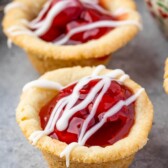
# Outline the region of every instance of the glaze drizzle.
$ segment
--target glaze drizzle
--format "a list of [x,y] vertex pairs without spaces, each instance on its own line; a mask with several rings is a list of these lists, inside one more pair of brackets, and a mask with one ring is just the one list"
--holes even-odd
[[[30,22],[26,20],[24,21],[26,21],[24,25],[15,25],[7,29],[6,31],[9,35],[13,36],[24,35],[37,36],[39,37],[44,35],[50,28],[52,24],[53,19],[65,9],[65,8],[74,6],[74,2],[69,0],[64,0],[56,3],[49,11],[46,16],[43,20],[41,20],[43,16],[47,11],[51,5],[52,0],[49,0],[44,6],[43,8],[37,17],[37,18]],[[86,25],[73,28],[70,32],[59,38],[60,39],[52,42],[57,45],[62,45],[67,43],[70,38],[78,33],[80,33],[97,28],[105,28],[109,27],[110,28],[119,27],[125,25],[134,25],[138,27],[140,29],[142,28],[141,24],[137,21],[132,20],[118,21],[109,21],[105,20],[107,21],[97,21],[93,23],[90,23]],[[113,13],[108,11],[103,8],[98,4],[98,0],[91,1],[87,0],[81,0],[81,3],[83,3],[87,4],[94,9],[95,9],[107,15],[113,15]],[[6,12],[7,12],[11,9],[20,7],[21,8],[26,7],[21,3],[13,2],[6,6],[5,11]],[[113,12],[115,16],[119,16],[127,12],[125,11],[127,10],[120,10],[118,13],[118,10]]]
[[137,22],[132,20],[127,20],[129,21],[116,21],[118,22],[114,21],[98,21],[94,23],[86,24],[88,25],[80,26],[78,27],[73,29],[61,39],[55,42],[54,43],[58,45],[62,45],[66,43],[72,36],[78,33],[83,32],[87,30],[90,30],[96,28],[111,27],[111,28],[116,27],[122,26],[125,25],[136,25],[138,27],[140,26],[138,22],[137,24]]
[[[66,166],[69,167],[69,157],[72,150],[77,146],[83,146],[88,139],[98,130],[103,126],[106,121],[108,117],[115,115],[117,112],[121,110],[123,106],[128,106],[136,100],[144,90],[143,88],[140,89],[133,95],[126,100],[122,100],[120,101],[106,112],[101,121],[88,130],[86,130],[88,124],[95,114],[99,104],[103,96],[106,92],[109,86],[111,81],[113,80],[122,84],[129,76],[125,74],[122,70],[118,69],[99,77],[99,74],[105,67],[101,65],[99,65],[90,76],[85,77],[78,81],[78,82],[74,88],[72,94],[61,99],[57,103],[52,112],[49,120],[44,130],[38,131],[33,132],[29,138],[33,145],[35,145],[41,137],[45,135],[49,135],[54,130],[55,126],[58,130],[63,131],[67,128],[69,120],[76,112],[82,109],[88,105],[95,97],[98,94],[93,105],[91,112],[85,120],[82,126],[80,134],[78,139],[78,143],[74,142],[70,144],[64,149],[60,155],[60,157],[66,156]],[[36,87],[60,90],[63,87],[59,84],[54,82],[50,83],[50,81],[37,80],[26,85],[23,89],[24,91],[32,87]],[[79,97],[79,91],[89,82],[94,79],[101,79],[92,89],[88,94],[86,98],[80,103],[76,105],[75,104]],[[62,110],[64,111],[61,117],[59,118],[60,114]]]
[[4,9],[4,13],[6,13],[13,9],[19,8],[23,8],[26,9],[26,7],[23,3],[19,2],[12,2],[8,4]]

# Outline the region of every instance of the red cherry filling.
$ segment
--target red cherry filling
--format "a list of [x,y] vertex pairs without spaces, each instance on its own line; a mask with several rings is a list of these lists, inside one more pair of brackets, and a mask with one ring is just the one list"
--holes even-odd
[[[95,7],[88,4],[81,3],[79,0],[71,0],[69,1],[73,4],[68,6],[64,9],[57,15],[53,18],[52,22],[48,30],[42,35],[39,37],[45,41],[51,42],[59,40],[61,37],[65,36],[65,34],[69,33],[72,29],[89,24],[89,23],[93,23],[97,21],[101,21],[120,20],[120,18],[115,17],[111,15],[105,14],[97,10]],[[114,28],[105,27],[103,28],[97,28],[78,33],[72,36],[68,42],[65,44],[75,44],[84,43],[88,41],[93,39],[97,39],[109,32],[109,31],[113,29]],[[45,13],[41,18],[39,22],[44,21],[47,17],[49,12],[53,9],[55,5],[62,1],[60,0],[53,0],[49,7]]]
[[[52,22],[50,27],[46,33],[39,37],[42,39],[49,42],[54,41],[56,38],[65,33],[65,25],[71,21],[72,20],[76,20],[80,14],[83,8],[81,4],[78,0],[73,0],[73,6],[68,7],[62,11],[55,17],[54,18]],[[47,14],[54,6],[54,5],[61,1],[62,0],[53,0],[51,3],[49,8],[46,13],[42,17],[40,21],[42,21],[47,18]]]
[[168,17],[168,13],[163,11],[162,9],[159,9],[160,16],[164,18],[165,19],[167,19]]
[[[96,145],[104,147],[113,144],[119,140],[125,137],[129,134],[130,130],[134,123],[135,111],[135,104],[133,103],[128,106],[125,106],[119,111],[114,115],[108,118],[105,124],[96,132],[89,138],[85,144],[87,146],[94,146]],[[95,115],[92,119],[88,125],[87,130],[91,129],[94,125],[100,122],[105,113],[117,103],[121,100],[125,100],[131,96],[132,96],[132,92],[126,87],[120,84],[115,81],[111,81],[110,86],[107,91],[104,95],[98,107]],[[79,137],[82,126],[85,120],[89,115],[94,103],[95,99],[88,104],[88,106],[74,114],[71,118],[68,125],[67,129],[63,131],[59,131],[55,125],[54,131],[50,135],[50,137],[57,139],[68,144],[73,142],[77,142]],[[56,96],[48,103],[42,108],[39,114],[41,122],[42,129],[45,128],[50,117],[52,111],[55,106],[59,100],[71,94],[76,84],[74,84],[65,88],[59,92],[57,96]],[[95,79],[97,80],[92,80],[80,90],[80,97],[75,105],[76,105],[83,101],[94,86],[98,83],[99,79]],[[63,111],[62,111],[59,117],[61,117]]]

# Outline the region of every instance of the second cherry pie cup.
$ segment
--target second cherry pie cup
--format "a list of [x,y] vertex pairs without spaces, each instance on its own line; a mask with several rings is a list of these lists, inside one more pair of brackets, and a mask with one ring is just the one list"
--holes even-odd
[[160,27],[163,31],[166,37],[168,37],[168,1],[166,0],[145,0],[145,1],[150,12],[155,19],[159,25]]
[[[69,159],[70,163],[69,167],[74,168],[128,168],[132,162],[136,153],[146,145],[152,124],[153,116],[153,107],[145,91],[120,70],[116,70],[100,69],[103,67],[98,67],[98,69],[87,67],[83,68],[79,67],[74,67],[72,68],[66,68],[49,72],[44,75],[39,79],[26,85],[19,104],[16,115],[17,121],[24,135],[32,144],[33,140],[32,135],[37,135],[35,139],[34,144],[37,148],[41,150],[48,163],[50,168],[65,168],[67,159]],[[62,157],[62,153],[68,146],[69,139],[74,138],[75,134],[71,131],[79,130],[79,126],[83,129],[79,124],[82,118],[80,115],[73,117],[68,126],[69,133],[65,132],[60,133],[57,129],[57,133],[49,136],[45,135],[38,139],[39,130],[42,130],[43,122],[46,122],[47,113],[43,119],[43,112],[47,110],[45,105],[59,93],[55,88],[61,88],[60,84],[69,88],[69,89],[65,96],[68,96],[75,82],[81,82],[95,77],[95,74],[99,72],[100,76],[96,76],[97,79],[107,80],[103,86],[108,85],[109,78],[113,84],[111,91],[105,95],[99,105],[105,101],[103,108],[109,108],[109,103],[115,99],[123,99],[116,104],[125,105],[122,109],[115,105],[111,109],[109,113],[120,110],[115,117],[115,113],[110,121],[114,124],[111,131],[106,131],[111,127],[106,127],[102,126],[104,130],[99,134],[94,134],[94,140],[92,139],[89,143],[87,140],[86,145],[76,146],[66,157]],[[94,88],[88,93],[95,89],[93,83],[96,81],[94,80],[89,84],[84,86],[82,90],[80,90],[80,99],[85,99],[82,101],[87,101],[84,95],[89,85]],[[104,139],[106,139],[109,135],[112,136],[113,132],[115,136],[113,140],[106,142],[110,145],[103,145]],[[118,124],[124,126],[124,130],[127,129],[127,134],[122,134],[123,127],[116,132]],[[67,143],[57,139],[57,135],[64,139]],[[99,116],[100,122],[104,120],[101,116],[106,114],[101,113]],[[75,97],[75,95],[71,100],[67,102],[70,105]],[[98,110],[102,111],[102,106],[98,106]],[[93,110],[91,103],[88,108]],[[54,112],[55,107],[52,106],[48,109],[52,108]],[[126,95],[130,98],[121,98]],[[97,95],[98,97],[102,94],[97,90],[99,95]],[[55,115],[53,111],[52,115],[49,111],[51,116]],[[127,123],[127,125],[123,125],[122,122]],[[127,114],[131,119],[126,118]],[[130,128],[126,127],[131,123]],[[60,94],[65,94],[61,90]],[[83,115],[87,115],[85,113],[81,111]],[[118,96],[113,97],[113,95],[117,94]],[[131,91],[133,95],[129,96]],[[129,116],[129,115],[133,114],[134,117]],[[53,84],[57,81],[57,85]],[[63,122],[63,126],[67,122]],[[93,104],[97,101],[96,98]],[[59,105],[58,111],[61,107]],[[58,121],[56,125],[58,128]],[[99,84],[103,81],[99,81]],[[109,93],[112,97],[109,97]],[[137,166],[141,168],[141,165]]]
[[[93,7],[104,13],[108,13],[104,19],[106,22],[106,18],[109,13],[113,13],[113,16],[121,21],[126,21],[127,23],[119,25],[111,30],[107,32],[99,38],[89,40],[83,43],[79,44],[71,45],[73,44],[59,45],[54,44],[51,42],[47,41],[49,36],[45,36],[45,40],[43,40],[37,36],[32,35],[32,31],[28,27],[33,19],[37,17],[42,8],[45,3],[55,3],[60,0],[47,1],[43,0],[39,0],[38,3],[33,0],[17,0],[11,4],[6,7],[5,12],[5,16],[3,22],[3,28],[6,35],[7,35],[9,44],[12,42],[24,49],[33,65],[40,73],[59,68],[75,66],[76,65],[87,66],[102,64],[106,64],[109,60],[111,54],[128,43],[138,33],[140,24],[140,17],[136,9],[135,4],[133,0],[100,0],[99,5],[95,4],[99,1],[75,0],[67,0],[69,1],[73,1],[76,3],[84,3],[92,5],[87,8]],[[90,21],[90,18],[93,17],[92,20],[97,19],[97,13],[95,16],[95,13],[91,14],[94,10],[90,10],[89,17],[87,11],[85,14],[86,19]],[[73,27],[73,25],[78,24],[84,24],[79,22],[77,23],[72,23],[68,28],[68,25],[66,29]],[[95,30],[90,33],[94,36],[95,32],[101,29]],[[102,20],[104,16],[99,13],[98,15]],[[40,28],[40,25],[35,25]],[[45,5],[43,9],[47,6]],[[54,32],[50,32],[51,34]]]

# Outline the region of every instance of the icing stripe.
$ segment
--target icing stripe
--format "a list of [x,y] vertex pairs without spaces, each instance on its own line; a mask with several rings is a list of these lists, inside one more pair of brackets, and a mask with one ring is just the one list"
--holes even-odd
[[29,83],[24,86],[23,91],[24,92],[29,89],[33,87],[44,88],[45,89],[56,90],[60,91],[59,90],[63,89],[63,86],[60,84],[55,82],[42,79],[34,81],[33,81]]
[[11,35],[11,36],[26,35],[34,36],[34,33],[28,29],[20,25],[16,25],[12,26],[5,31]]
[[134,95],[129,98],[125,101],[121,100],[123,101],[120,101],[105,113],[105,114],[100,122],[94,126],[89,130],[86,133],[82,139],[79,143],[79,145],[84,145],[89,138],[99,129],[103,126],[106,121],[108,117],[115,115],[117,112],[121,110],[123,106],[127,106],[134,102],[144,90],[143,88],[139,90],[138,91],[135,95]]
[[142,27],[140,23],[136,21],[132,20],[128,20],[124,21],[100,21],[92,23],[82,26],[72,29],[69,33],[64,36],[61,40],[53,42],[56,43],[54,44],[60,45],[64,44],[74,35],[81,32],[89,30],[96,28],[111,27],[117,27],[127,25],[134,25],[141,29]]
[[[53,0],[51,0],[49,1],[45,4],[43,8],[39,14],[36,19],[35,19],[30,23],[30,27],[34,28],[38,28],[39,27],[43,25],[41,24],[42,22],[40,24],[36,23],[39,22],[42,17],[48,9],[52,1]],[[101,12],[105,13],[105,14],[109,13],[108,14],[110,13],[108,12],[104,9],[98,5],[96,5],[98,2],[98,0],[91,0],[93,1],[87,0],[81,0],[81,2],[91,4],[89,5],[94,5],[96,9],[100,11]],[[63,7],[62,11],[64,9]],[[56,16],[55,14],[54,18]]]
[[88,125],[92,118],[95,116],[98,106],[100,103],[102,99],[102,98],[107,91],[110,86],[111,82],[112,81],[108,78],[105,78],[103,82],[104,83],[105,83],[101,91],[97,97],[94,104],[93,105],[92,109],[90,113],[90,115],[88,115],[88,116],[85,120],[83,124],[79,138],[79,140],[77,141],[81,142],[86,131]]
[[9,11],[16,8],[22,8],[27,9],[25,5],[23,3],[19,2],[12,2],[7,5],[6,6],[4,9],[4,12],[5,14]]
[[53,0],[49,0],[49,1],[45,3],[47,4],[45,4],[37,17],[37,18],[30,22],[30,25],[37,24],[35,23],[39,22],[42,17],[45,13],[49,7],[52,1]]
[[34,32],[37,36],[40,36],[46,33],[50,27],[55,16],[59,14],[63,9],[67,8],[67,6],[70,6],[74,4],[69,1],[61,1],[59,2],[51,9],[47,15],[45,20],[37,24],[41,25],[39,26],[41,27]]
[[[99,71],[101,70],[105,67],[103,66],[98,66],[92,75],[94,77],[90,78],[85,78],[79,81],[75,87],[74,88],[72,93],[70,97],[68,97],[69,101],[69,103],[65,109],[63,115],[62,113],[62,117],[58,120],[56,125],[58,130],[61,131],[65,130],[67,127],[70,119],[76,112],[81,110],[85,107],[94,99],[96,94],[105,86],[107,89],[109,84],[109,79],[111,82],[111,79],[109,77],[114,78],[124,73],[122,70],[114,70],[111,74],[107,74],[107,77],[102,77],[100,77],[101,81],[96,84],[94,88],[93,88],[85,99],[84,101],[83,101],[79,104],[75,106],[74,106],[78,99],[80,95],[79,92],[86,84],[90,82],[90,80],[96,79],[99,78],[95,75],[101,72]],[[65,99],[67,99],[66,97]],[[94,108],[96,108],[95,106]],[[62,124],[63,123],[65,124]]]
[[28,30],[26,28],[19,25],[16,25],[9,27],[6,31],[9,33],[19,30]]
[[129,75],[126,74],[122,76],[119,80],[120,83],[121,81],[121,83],[125,81],[127,79],[129,79]]
[[105,69],[105,66],[103,65],[99,65],[94,71],[91,76],[94,77],[94,76],[98,76],[98,75],[101,71]]
[[73,149],[78,146],[79,146],[79,144],[75,142],[72,143],[65,148],[65,149],[60,155],[61,159],[63,156],[66,156],[66,167],[69,167],[70,165],[70,161],[69,157],[70,159],[70,154]]
[[111,15],[112,13],[106,10],[98,4],[100,2],[97,0],[91,0],[93,1],[87,0],[81,0],[81,2],[85,3],[86,6],[88,3],[88,7],[91,8],[95,9],[104,14]]
[[99,0],[79,0],[82,2],[92,4],[98,4],[99,2]]
[[[101,90],[105,82],[106,81],[102,80],[96,84],[89,93],[85,99],[85,100],[70,109],[65,109],[64,112],[59,120],[57,121],[56,126],[59,131],[64,131],[67,127],[70,119],[76,112],[82,110],[85,106],[86,108],[88,104],[94,99],[96,94]],[[73,102],[74,105],[78,99],[79,95],[79,94],[77,95],[77,99],[75,100],[71,98],[75,98],[74,97],[76,93],[74,92],[76,91],[78,94],[81,89],[82,88],[87,84],[83,84],[85,83],[89,83],[90,79],[87,80],[83,82],[78,82],[74,89],[74,90],[71,95],[69,101]],[[63,123],[65,124],[62,124]]]
[[105,75],[112,78],[116,78],[120,75],[125,75],[125,72],[124,71],[120,69],[115,69],[117,70],[113,70],[112,74],[111,72]]
[[95,9],[102,13],[107,15],[111,15],[113,13],[111,12],[106,10],[99,5],[95,3],[91,3],[87,2],[85,3],[89,3],[85,5],[88,5],[89,8]]
[[15,31],[11,33],[13,37],[16,36],[21,35],[25,35],[34,36],[34,35],[31,31],[27,30],[17,30],[19,31]]
[[12,41],[9,37],[7,40],[7,45],[9,49],[12,48]]
[[[126,20],[128,21],[100,21],[96,22],[83,26],[78,27],[73,29],[66,35],[61,39],[59,41],[55,41],[54,44],[59,45],[65,44],[72,36],[78,33],[96,28],[111,27],[117,27],[127,25],[134,25],[141,29],[142,29],[142,25],[139,22],[131,20]],[[38,32],[39,29],[34,32],[33,32],[25,27],[24,27],[20,25],[14,25],[6,30],[11,36],[15,36],[23,34],[25,35],[38,36],[39,33],[40,35],[40,32]],[[22,23],[29,27],[26,20],[22,20],[21,23]]]
[[130,9],[120,8],[117,9],[117,10],[113,12],[114,17],[115,16],[119,16],[126,13],[134,12],[136,12]]

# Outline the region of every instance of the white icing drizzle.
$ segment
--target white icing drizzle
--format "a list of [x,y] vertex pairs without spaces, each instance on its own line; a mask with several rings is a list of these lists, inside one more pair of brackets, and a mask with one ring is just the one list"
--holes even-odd
[[120,69],[115,69],[117,70],[113,70],[113,73],[110,72],[109,74],[108,72],[106,76],[113,78],[116,78],[120,75],[124,75],[126,73],[124,71]]
[[82,2],[92,4],[98,4],[99,2],[99,0],[79,0]]
[[[102,76],[98,74],[106,68],[102,64],[101,66],[96,67],[93,73],[89,76],[85,77],[78,81],[73,90],[71,94],[59,100],[53,110],[50,117],[48,122],[44,130],[38,131],[33,132],[29,138],[33,145],[35,145],[39,139],[45,135],[48,135],[53,132],[55,127],[60,131],[63,131],[67,129],[70,118],[78,111],[83,109],[94,99],[93,107],[89,114],[85,120],[81,128],[81,131],[79,135],[78,142],[74,142],[70,144],[64,149],[60,155],[61,158],[65,156],[66,160],[66,166],[69,167],[70,161],[70,154],[73,149],[77,146],[81,146],[85,145],[86,141],[98,130],[103,126],[107,119],[109,117],[113,116],[123,108],[123,106],[128,106],[136,100],[144,90],[143,88],[139,89],[135,94],[131,96],[126,100],[122,100],[120,101],[110,109],[107,111],[105,111],[101,114],[104,114],[103,118],[98,123],[88,130],[87,129],[88,124],[95,115],[99,104],[101,102],[102,98],[107,91],[110,85],[112,80],[122,83],[126,80],[129,76],[125,74],[122,70],[118,69],[108,73]],[[40,79],[33,82],[31,82],[24,87],[23,90],[24,91],[32,87],[35,87],[60,90],[63,88],[60,84],[53,82],[45,80]],[[79,98],[81,89],[93,79],[101,79],[97,83],[91,90],[83,101],[76,105],[75,105]],[[64,108],[64,111],[60,118],[60,114]],[[96,94],[98,96],[95,98]]]
[[26,7],[23,3],[19,2],[12,2],[7,5],[6,6],[4,9],[4,13],[6,13],[11,10],[17,8],[22,8],[26,9]]
[[21,26],[22,25],[15,25],[10,27],[6,30],[9,34],[10,33],[13,32],[17,30],[21,30],[19,29],[24,30],[28,30],[26,28]]
[[[90,78],[84,78],[84,79],[78,82],[74,89],[72,93],[68,98],[69,98],[70,103],[68,103],[65,109],[65,113],[62,114],[61,118],[57,121],[56,126],[59,131],[62,131],[66,129],[68,125],[70,119],[76,112],[81,110],[89,104],[95,97],[95,96],[101,89],[107,80],[103,79],[95,85],[95,86],[88,94],[84,101],[83,101],[77,105],[73,107],[73,106],[76,102],[78,99],[80,95],[79,92],[84,86],[85,85],[90,81]],[[73,102],[72,100],[73,97]],[[94,79],[93,77],[92,79]],[[66,97],[65,99],[67,99]],[[65,124],[62,124],[63,123]]]
[[20,23],[28,27],[29,23],[29,21],[25,19],[20,19]]
[[81,145],[85,144],[85,143],[89,138],[90,137],[99,129],[103,126],[106,121],[108,117],[115,115],[117,112],[121,110],[123,106],[127,106],[134,102],[144,90],[143,88],[141,89],[134,95],[129,98],[125,101],[122,100],[120,101],[110,109],[107,111],[103,117],[103,118],[99,123],[94,126],[89,130],[86,133],[79,144]]
[[60,155],[61,159],[64,155],[66,158],[66,167],[69,167],[70,165],[70,161],[69,157],[70,159],[70,154],[73,149],[78,146],[79,146],[79,144],[75,142],[74,142],[70,144],[69,144]]
[[12,41],[9,37],[7,40],[7,45],[10,50],[12,47]]
[[60,45],[64,44],[74,35],[78,33],[93,29],[97,28],[110,27],[117,27],[127,25],[134,25],[140,28],[141,29],[142,27],[140,23],[136,21],[132,20],[128,20],[124,21],[99,21],[92,23],[82,26],[78,27],[73,29],[61,39],[58,41],[54,42],[55,44]]
[[23,92],[24,92],[29,89],[33,87],[37,87],[42,88],[53,90],[58,90],[58,91],[64,88],[63,87],[61,84],[51,81],[42,79],[39,80],[33,81],[27,84],[23,87]]
[[[103,126],[106,121],[108,117],[115,115],[117,112],[121,110],[123,106],[127,106],[129,105],[136,100],[139,96],[144,90],[142,87],[137,93],[129,98],[125,101],[119,101],[117,104],[107,111],[103,117],[103,118],[99,123],[94,126],[84,134],[84,131],[86,131],[87,124],[88,124],[92,116],[94,116],[94,113],[91,112],[91,113],[85,121],[83,125],[79,139],[77,144],[72,143],[67,146],[60,155],[61,157],[65,156],[66,158],[66,166],[69,167],[69,155],[74,148],[78,145],[83,146],[90,137],[99,129]],[[83,138],[82,136],[83,134]]]
[[45,20],[39,23],[36,23],[38,24],[34,26],[37,28],[38,27],[40,28],[38,29],[34,32],[37,36],[40,36],[46,33],[50,27],[55,16],[57,15],[68,6],[73,6],[73,3],[69,1],[65,0],[67,1],[61,1],[59,2],[52,8],[51,9],[47,15]]
[[98,75],[101,71],[105,69],[105,66],[104,65],[101,65],[97,66],[97,67],[93,72],[91,76],[98,76]]
[[[78,142],[79,142],[80,145],[82,145],[82,140],[86,132],[87,127],[92,118],[95,116],[98,106],[100,103],[104,94],[106,93],[111,83],[111,81],[108,77],[107,79],[104,79],[104,82],[102,79],[102,84],[103,84],[101,87],[102,89],[100,93],[97,97],[94,104],[93,103],[93,107],[90,113],[90,114],[86,119],[83,124],[79,138]],[[103,89],[102,87],[103,86]]]
[[34,36],[35,34],[33,32],[26,28],[20,25],[16,25],[12,26],[7,29],[6,30],[7,33],[14,37],[14,36],[23,35],[27,35]]
[[87,5],[88,3],[88,7],[91,8],[95,9],[102,13],[107,15],[111,15],[112,13],[111,12],[106,10],[102,7],[99,5],[97,4],[99,3],[93,3],[92,1],[86,0],[86,2],[84,1],[86,4]]
[[121,81],[121,83],[125,81],[127,79],[129,79],[129,75],[126,74],[122,76],[119,80],[120,83]]
[[[53,0],[51,0],[49,1],[45,4],[43,8],[39,14],[36,19],[34,19],[31,23],[30,21],[29,27],[32,28],[39,28],[44,25],[46,26],[47,26],[48,25],[50,28],[51,23],[55,16],[56,16],[63,10],[68,6],[73,6],[73,2],[67,1],[69,0],[63,1],[58,3],[54,6],[47,15],[46,20],[45,18],[46,22],[45,21],[43,21],[39,22],[42,17],[48,9],[52,1]],[[96,7],[99,5],[95,5],[99,2],[96,0],[91,0],[93,1],[85,0],[81,0],[81,2],[88,3],[91,5],[93,4],[98,10],[104,13],[109,13],[106,10],[101,7]],[[45,33],[48,29],[46,27],[46,31],[40,34],[41,35]],[[48,23],[50,19],[50,24],[47,23],[47,25],[46,24],[47,21]],[[53,12],[50,12],[52,11],[53,9]]]
[[118,16],[126,13],[135,12],[132,10],[123,8],[119,8],[112,13],[114,16]]
[[21,31],[23,30],[18,30],[20,31],[16,31],[11,33],[12,35],[12,36],[25,35],[34,36],[34,34],[28,30],[27,31],[25,30]]
[[30,21],[30,25],[32,25],[40,21],[40,20],[45,13],[49,7],[52,1],[53,0],[48,0],[44,5],[42,9],[36,18],[31,22]]
[[[46,18],[44,20],[40,21],[42,17],[48,9],[51,4],[52,0],[49,0],[44,6],[43,8],[37,17],[37,18],[30,22],[30,23],[26,20],[21,19],[20,23],[24,24],[26,27],[20,26],[22,25],[16,25],[11,27],[6,31],[12,36],[24,35],[37,36],[41,36],[46,33],[49,29],[51,25],[54,18],[62,11],[66,8],[74,5],[73,1],[67,0],[61,1],[55,4],[50,10],[47,14]],[[64,36],[59,40],[54,42],[54,44],[58,45],[62,45],[66,43],[73,35],[89,30],[97,28],[108,27],[115,27],[127,25],[134,25],[141,29],[142,28],[141,24],[137,21],[131,20],[127,20],[123,21],[99,21],[75,28],[72,29],[69,33]],[[115,16],[120,15],[126,12],[128,10],[121,9],[123,8],[117,10],[116,12],[112,13],[106,10],[99,5],[98,4],[98,0],[91,0],[93,1],[87,0],[81,0],[82,3],[89,4],[91,8],[94,8],[99,11],[105,14],[109,15],[114,14]],[[19,7],[25,7],[25,5],[19,2],[13,2],[6,6],[5,10],[6,12],[10,10],[11,9]],[[32,29],[36,29],[34,32],[28,29],[28,28]]]
[[[33,32],[32,32],[24,27],[20,25],[16,25],[12,26],[7,29],[6,30],[7,33],[14,37],[14,36],[21,35],[25,35],[25,34],[33,36],[34,35]],[[7,40],[7,44],[8,48],[11,48],[12,46],[12,41],[9,37]],[[26,24],[26,20],[21,20],[21,23]]]

